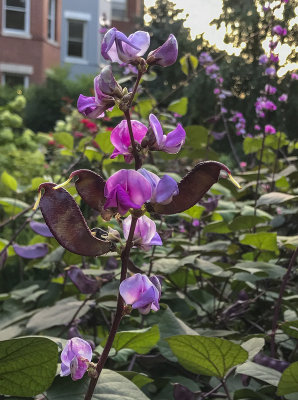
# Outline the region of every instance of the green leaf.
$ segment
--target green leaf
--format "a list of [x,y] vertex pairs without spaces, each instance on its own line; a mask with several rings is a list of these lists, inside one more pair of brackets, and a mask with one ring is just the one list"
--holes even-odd
[[[120,374],[110,370],[104,369],[100,376],[92,397],[92,400],[148,400],[148,398],[134,383],[122,376]],[[89,381],[88,377],[84,377],[82,380],[74,382],[69,378],[63,378],[57,377],[51,387],[47,392],[47,400],[83,400],[89,385]]]
[[205,127],[198,125],[191,125],[186,127],[185,126],[186,136],[186,141],[185,145],[190,148],[195,150],[200,149],[206,145],[208,138],[208,131]]
[[251,359],[257,354],[261,351],[265,344],[265,342],[264,338],[254,337],[256,338],[252,338],[241,344],[241,347],[248,352],[248,356],[250,360]]
[[74,139],[72,135],[70,133],[66,132],[56,132],[58,133],[54,133],[53,136],[56,142],[66,147],[67,149],[72,150],[73,148],[74,143]]
[[257,202],[257,206],[265,205],[269,205],[280,204],[290,200],[297,200],[298,198],[298,196],[296,196],[284,193],[278,192],[270,192],[272,193],[265,194],[260,197]]
[[270,147],[276,150],[285,146],[290,143],[288,141],[285,133],[278,132],[274,135],[267,135],[265,139],[265,145],[266,147]]
[[161,339],[158,344],[161,354],[166,358],[172,361],[177,361],[177,358],[173,354],[170,348],[168,343],[163,339],[171,336],[180,335],[194,335],[197,333],[185,324],[181,319],[177,318],[170,308],[169,307],[162,313],[161,318],[159,324],[159,328]]
[[286,322],[281,325],[281,328],[283,331],[284,332],[291,337],[298,339],[298,320],[294,321],[290,321]]
[[196,374],[201,374],[209,376],[215,376],[222,379],[230,369],[232,367],[245,362],[248,357],[248,353],[239,345],[225,339],[209,337],[186,335],[179,335],[166,339],[179,362],[184,368]]
[[58,358],[58,349],[56,344],[52,341],[46,338],[38,337],[26,337],[0,342],[0,393],[13,396],[34,396],[46,390],[51,384],[55,377]]
[[20,200],[19,200],[12,198],[1,197],[0,200],[0,206],[1,204],[5,212],[6,213],[10,215],[14,215],[24,210],[24,209],[29,207],[29,204],[26,203]]
[[11,175],[5,171],[4,171],[1,176],[1,182],[15,192],[17,191],[17,188],[18,184],[15,178]]
[[178,100],[172,101],[168,107],[168,109],[169,111],[177,113],[183,116],[184,115],[187,113],[188,99],[187,97],[183,97]]
[[239,262],[235,264],[232,268],[234,270],[241,270],[245,272],[266,278],[277,279],[279,279],[284,275],[285,271],[281,266],[274,264],[258,261],[239,261]]
[[244,140],[243,145],[243,149],[245,154],[249,154],[258,152],[261,149],[262,145],[262,138],[260,137],[256,137],[252,138],[250,137],[246,137]]
[[277,235],[276,233],[266,232],[259,232],[257,233],[247,234],[242,237],[240,241],[240,243],[244,244],[249,245],[260,250],[265,250],[272,251],[276,253],[278,253],[277,241]]
[[46,181],[47,181],[47,179],[43,177],[36,177],[31,180],[31,190],[37,190],[40,184]]
[[186,75],[190,75],[188,74],[192,71],[189,71],[189,63],[191,66],[193,71],[197,68],[198,64],[198,58],[190,54],[187,54],[182,57],[181,57],[179,61],[180,63],[182,72]]
[[105,132],[103,132],[96,135],[95,139],[96,143],[100,146],[101,149],[104,153],[109,154],[113,152],[114,147],[111,142],[110,138],[111,134],[111,132],[107,131]]
[[256,225],[266,221],[267,219],[263,217],[255,216],[237,216],[229,225],[229,227],[232,231],[247,230],[251,229],[256,226]]
[[279,396],[298,392],[298,361],[290,365],[283,373],[281,377],[280,381],[278,385],[277,393]]
[[247,361],[246,363],[237,367],[236,372],[240,374],[244,374],[260,380],[274,386],[277,386],[281,376],[281,373],[271,368],[266,367],[255,363],[251,361]]
[[185,211],[184,210],[184,214],[186,214],[190,216],[191,218],[196,219],[200,219],[200,218],[202,214],[205,209],[203,206],[197,205],[195,205],[189,209]]
[[139,388],[141,388],[147,384],[153,382],[153,379],[142,373],[138,373],[133,371],[116,371],[120,374],[131,381],[132,382]]
[[206,233],[216,233],[220,234],[227,233],[231,232],[231,231],[227,223],[223,221],[219,221],[217,222],[212,222],[205,226],[203,230],[205,234]]
[[115,105],[112,111],[108,111],[106,112],[107,116],[108,117],[110,118],[121,117],[123,116],[123,112],[117,107]]
[[[141,330],[129,331],[117,332],[113,343],[113,347],[118,351],[125,348],[128,349],[132,349],[136,352],[140,354],[146,354],[156,345],[160,338],[158,326],[155,325],[150,328],[142,329]],[[106,341],[100,345],[105,346]]]
[[147,119],[153,107],[155,106],[156,102],[154,99],[145,99],[138,101],[138,102],[135,107],[135,109],[143,118]]

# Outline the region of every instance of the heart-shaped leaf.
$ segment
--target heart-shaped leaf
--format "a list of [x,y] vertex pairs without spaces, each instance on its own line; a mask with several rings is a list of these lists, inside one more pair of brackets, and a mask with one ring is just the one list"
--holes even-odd
[[70,178],[75,177],[79,178],[75,182],[75,184],[77,191],[84,201],[91,207],[96,210],[101,211],[103,207],[106,200],[104,194],[105,180],[101,176],[90,170],[85,169],[81,169],[75,171],[71,173]]
[[18,396],[34,396],[46,390],[51,384],[54,379],[56,372],[58,357],[58,349],[56,344],[52,341],[46,338],[38,337],[28,337],[4,341],[0,342],[0,393],[5,395]]
[[39,191],[44,190],[40,200],[40,208],[46,223],[54,236],[61,246],[73,253],[85,256],[98,256],[110,252],[112,244],[108,241],[101,240],[93,236],[91,231],[88,227],[86,222],[77,204],[70,194],[64,188],[52,189],[56,185],[52,183],[44,183],[39,186]]
[[289,366],[283,373],[279,382],[278,387],[277,393],[279,396],[288,394],[293,393],[298,393],[298,362],[295,362]]
[[179,190],[179,194],[173,197],[173,199],[171,203],[164,205],[157,203],[149,203],[147,206],[149,212],[155,212],[159,214],[173,214],[185,211],[195,205],[211,187],[215,183],[218,181],[220,171],[223,170],[230,174],[229,169],[223,164],[213,161],[200,162],[182,179],[178,185]]
[[177,357],[180,364],[188,370],[196,374],[203,374],[209,376],[215,376],[220,378],[224,377],[231,367],[244,363],[248,357],[248,353],[239,345],[225,339],[210,337],[187,335],[178,335],[167,339],[172,351]]

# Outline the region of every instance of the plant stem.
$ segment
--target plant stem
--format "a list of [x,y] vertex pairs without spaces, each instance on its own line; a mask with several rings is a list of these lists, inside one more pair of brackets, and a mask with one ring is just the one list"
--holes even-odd
[[[260,178],[260,174],[262,162],[263,153],[264,149],[265,139],[266,136],[264,132],[263,134],[262,143],[260,157],[258,168],[257,179],[255,193],[254,213],[254,218],[256,215],[256,206],[258,198],[258,190]],[[255,231],[255,226],[254,228],[254,233]]]
[[142,76],[143,74],[144,73],[140,70],[138,70],[138,74],[137,77],[133,90],[131,94],[130,102],[129,103],[129,107],[131,107],[132,103],[138,87]]
[[23,210],[19,213],[13,216],[12,216],[0,224],[0,228],[2,228],[6,225],[20,217],[26,213],[31,209],[33,208],[34,204],[34,203],[32,204],[28,207]]
[[135,161],[135,170],[137,170],[142,167],[142,162],[138,151],[136,145],[134,138],[133,133],[131,122],[131,119],[129,110],[124,112],[125,117],[127,121],[130,138],[132,147],[132,151]]
[[278,324],[278,318],[281,306],[283,295],[285,291],[287,283],[291,273],[294,264],[298,255],[298,247],[297,247],[292,256],[286,272],[283,278],[280,288],[279,296],[275,306],[273,320],[272,325],[271,342],[270,340],[271,355],[273,358],[276,356],[275,341],[275,337]]
[[[85,396],[85,400],[91,400],[98,380],[101,372],[106,362],[116,334],[120,323],[123,316],[124,304],[123,300],[119,292],[118,294],[117,305],[115,316],[113,323],[105,346],[102,353],[96,366],[96,371],[98,375],[96,378],[91,378],[87,392]],[[121,272],[120,283],[126,278],[130,252],[132,245],[133,237],[138,217],[132,215],[132,220],[130,228],[129,235],[127,240],[126,245],[121,254],[122,265]]]
[[225,379],[222,380],[223,387],[228,399],[231,400],[232,400],[227,386],[226,383]]
[[275,159],[273,170],[272,176],[271,187],[271,191],[273,191],[275,185],[274,178],[275,180],[275,176],[278,160],[278,156],[281,140],[281,132],[279,132],[278,144],[277,147]]

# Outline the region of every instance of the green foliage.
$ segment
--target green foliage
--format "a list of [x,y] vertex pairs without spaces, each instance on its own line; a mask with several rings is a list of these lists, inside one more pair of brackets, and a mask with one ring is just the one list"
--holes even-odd
[[294,362],[296,363],[291,364],[283,373],[279,382],[277,392],[278,395],[284,395],[292,393],[297,393],[298,391],[298,362]]
[[0,390],[2,394],[14,396],[34,396],[48,389],[54,379],[56,372],[56,368],[58,355],[57,346],[54,342],[46,338],[30,337],[15,339],[0,342]]

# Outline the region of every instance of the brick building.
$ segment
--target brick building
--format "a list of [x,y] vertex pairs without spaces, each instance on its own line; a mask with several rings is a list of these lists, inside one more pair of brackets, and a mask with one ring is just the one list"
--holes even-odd
[[2,84],[20,84],[26,87],[32,82],[36,83],[40,83],[44,80],[45,74],[45,70],[60,63],[61,10],[62,0],[0,0],[0,78]]
[[71,66],[70,73],[71,78],[83,73],[97,74],[102,61],[99,50],[102,37],[99,27],[103,25],[114,26],[128,35],[137,29],[136,23],[143,15],[143,0],[9,0],[0,0],[0,82],[3,84],[27,86],[31,83],[41,83],[45,78],[45,69],[62,64],[67,64]]

